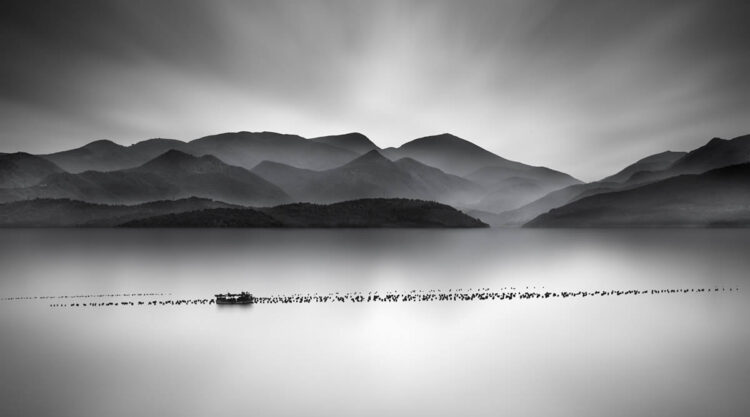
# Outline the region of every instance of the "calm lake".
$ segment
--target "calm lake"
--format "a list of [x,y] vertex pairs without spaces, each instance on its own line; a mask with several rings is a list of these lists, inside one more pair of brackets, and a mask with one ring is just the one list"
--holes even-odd
[[727,288],[721,292],[588,298],[466,302],[256,305],[248,308],[209,305],[78,308],[50,308],[54,300],[0,300],[0,415],[5,416],[352,416],[738,416],[750,414],[750,230],[106,230],[0,230],[0,297],[122,293],[172,293],[162,298],[207,298],[218,292],[247,290],[257,295],[291,293],[525,287],[558,291],[690,288]]

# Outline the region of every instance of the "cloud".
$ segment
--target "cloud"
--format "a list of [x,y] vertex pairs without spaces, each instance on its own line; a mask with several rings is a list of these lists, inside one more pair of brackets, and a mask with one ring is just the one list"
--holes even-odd
[[77,146],[104,136],[124,143],[157,136],[187,139],[229,130],[273,130],[312,136],[360,130],[382,146],[395,146],[417,137],[449,130],[505,157],[560,169],[589,180],[604,176],[649,153],[694,147],[711,137],[748,133],[750,77],[747,73],[750,6],[738,1],[593,2],[583,1],[314,1],[244,2],[222,1],[126,1],[38,2],[34,1],[5,1],[0,12],[0,127],[0,151],[51,151]]

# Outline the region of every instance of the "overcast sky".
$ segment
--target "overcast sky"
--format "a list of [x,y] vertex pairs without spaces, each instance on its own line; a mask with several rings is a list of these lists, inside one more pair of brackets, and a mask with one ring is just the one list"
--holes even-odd
[[306,137],[360,131],[381,146],[396,146],[418,137],[445,132],[453,133],[507,158],[561,170],[585,180],[598,179],[645,155],[666,150],[689,150],[715,136],[731,137],[750,132],[750,1],[549,1],[236,1],[4,1],[0,6],[0,151],[50,152],[75,147],[104,137],[125,145],[154,136],[188,140],[214,133],[243,130],[295,133]]

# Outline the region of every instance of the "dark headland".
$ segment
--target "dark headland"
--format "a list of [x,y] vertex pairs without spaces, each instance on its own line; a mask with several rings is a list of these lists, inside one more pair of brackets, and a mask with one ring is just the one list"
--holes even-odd
[[376,228],[482,228],[488,225],[449,206],[435,202],[407,199],[384,199],[379,198],[354,200],[325,205],[308,203],[296,203],[267,208],[218,208],[198,210],[175,214],[162,215],[124,222],[123,227],[190,228]]

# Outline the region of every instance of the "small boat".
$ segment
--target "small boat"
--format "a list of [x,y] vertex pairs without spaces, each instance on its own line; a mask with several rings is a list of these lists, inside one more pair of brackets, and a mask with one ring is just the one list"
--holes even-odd
[[242,291],[244,292],[237,294],[228,293],[226,294],[216,294],[216,304],[251,304],[255,301],[251,293]]

